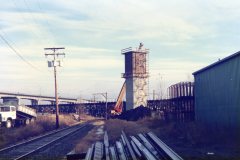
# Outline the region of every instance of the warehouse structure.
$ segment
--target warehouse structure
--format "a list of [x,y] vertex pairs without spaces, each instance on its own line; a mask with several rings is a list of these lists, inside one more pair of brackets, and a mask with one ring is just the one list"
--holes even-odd
[[234,54],[208,66],[200,70],[193,73],[195,80],[195,116],[196,120],[210,126],[232,128],[240,128],[240,51]]

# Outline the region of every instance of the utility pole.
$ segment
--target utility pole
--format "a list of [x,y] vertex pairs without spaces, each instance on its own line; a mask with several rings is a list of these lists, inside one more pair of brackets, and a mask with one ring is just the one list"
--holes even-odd
[[155,100],[155,90],[153,90],[153,100]]
[[106,109],[108,109],[107,105],[108,101],[108,97],[107,92],[103,93],[95,93],[93,94],[95,99],[95,95],[100,95],[104,97],[106,101],[105,108],[106,112],[105,113],[105,117],[106,121],[108,118],[108,114],[107,116],[108,110]]
[[44,48],[45,51],[51,50],[53,52],[51,53],[45,53],[45,55],[46,57],[51,56],[53,57],[53,60],[49,61],[48,62],[48,67],[53,67],[54,69],[54,73],[55,95],[56,113],[56,129],[60,128],[59,127],[59,113],[58,98],[57,81],[57,67],[61,67],[61,62],[58,58],[60,57],[58,56],[65,56],[65,53],[56,53],[57,49],[58,50],[66,49],[64,47],[60,47],[58,48]]
[[108,112],[107,104],[108,102],[108,96],[106,91],[105,95],[106,93],[105,97],[106,99],[106,103],[105,110],[106,108],[105,118],[107,121],[108,117],[108,114],[107,116]]

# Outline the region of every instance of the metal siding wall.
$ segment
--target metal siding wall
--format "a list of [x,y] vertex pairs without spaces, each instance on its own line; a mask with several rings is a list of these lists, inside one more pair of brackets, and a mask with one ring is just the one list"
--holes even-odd
[[236,128],[236,127],[240,128],[240,56],[235,58],[227,61],[214,67],[207,70],[196,75],[195,76],[195,110],[196,120],[203,122],[206,124],[217,126],[232,128]]

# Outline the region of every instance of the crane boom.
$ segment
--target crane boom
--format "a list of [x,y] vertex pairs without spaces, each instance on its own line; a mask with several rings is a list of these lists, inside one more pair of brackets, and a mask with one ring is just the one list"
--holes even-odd
[[113,109],[111,113],[114,114],[120,114],[123,110],[123,99],[125,95],[126,91],[126,82],[124,82],[124,83],[119,94],[117,101],[115,105],[114,110]]

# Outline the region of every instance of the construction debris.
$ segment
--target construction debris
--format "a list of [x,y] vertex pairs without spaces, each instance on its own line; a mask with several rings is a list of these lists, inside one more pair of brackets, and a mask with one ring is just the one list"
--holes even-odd
[[104,141],[102,142],[98,141],[90,147],[85,155],[86,156],[82,156],[85,154],[79,154],[83,158],[79,158],[80,156],[69,154],[67,156],[67,160],[77,160],[73,158],[78,156],[78,159],[93,160],[140,160],[144,159],[149,160],[156,160],[160,159],[167,160],[182,160],[182,158],[164,143],[157,137],[154,133],[150,132],[146,134],[141,134],[141,133],[136,136],[131,136],[127,137],[125,133],[122,130],[121,138],[115,142],[109,143],[107,132],[105,132],[104,137]]
[[151,111],[150,109],[146,107],[141,106],[139,107],[138,107],[134,109],[129,110],[124,112],[122,112],[122,114],[114,116],[113,118],[124,119],[122,120],[132,121],[136,121],[145,117],[151,116]]

